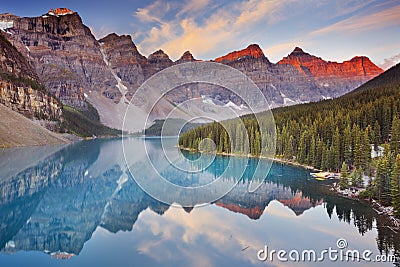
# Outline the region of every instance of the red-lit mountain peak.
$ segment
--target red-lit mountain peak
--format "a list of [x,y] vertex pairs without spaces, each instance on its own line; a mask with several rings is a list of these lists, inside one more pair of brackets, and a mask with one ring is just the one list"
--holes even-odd
[[265,58],[265,56],[259,45],[255,44],[251,44],[246,48],[238,51],[234,51],[223,56],[216,58],[215,61],[221,63],[232,61],[244,58]]

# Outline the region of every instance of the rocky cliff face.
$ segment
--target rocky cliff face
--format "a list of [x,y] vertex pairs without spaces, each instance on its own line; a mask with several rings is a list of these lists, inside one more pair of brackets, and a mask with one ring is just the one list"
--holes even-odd
[[[76,12],[66,9],[56,9],[36,18],[22,18],[9,14],[0,15],[0,20],[7,21],[11,27],[5,31],[13,34],[6,34],[7,37],[28,60],[34,68],[40,82],[44,84],[47,90],[56,95],[62,102],[83,110],[89,101],[98,109],[102,123],[115,128],[121,128],[124,113],[128,103],[135,92],[144,81],[156,73],[172,65],[196,60],[189,51],[185,52],[180,59],[174,62],[161,50],[156,51],[147,58],[139,53],[130,36],[111,34],[97,41]],[[309,54],[298,48],[276,64],[270,62],[258,45],[253,44],[244,49],[229,53],[213,61],[226,64],[243,72],[255,82],[274,107],[320,100],[339,96],[350,91],[384,71],[372,63],[367,57],[356,57],[343,63],[329,62]],[[242,104],[240,98],[218,87],[200,84],[191,84],[175,90],[166,97],[176,104],[193,97],[198,98],[205,95],[224,103],[231,101],[238,105]]]
[[145,72],[144,73],[146,78],[148,78],[158,72],[173,65],[172,61],[166,53],[162,50],[159,50],[149,55],[147,62],[147,63],[144,67]]
[[5,39],[4,35],[0,32],[0,103],[30,118],[35,118],[43,120],[60,120],[62,115],[61,104],[58,100],[44,90],[37,82],[38,79],[35,72],[28,62],[21,53]]
[[45,92],[36,90],[29,86],[17,86],[14,82],[6,81],[0,81],[0,103],[22,114],[31,119],[35,118],[41,120],[49,120],[51,121],[60,120],[62,115],[61,104],[56,99]]
[[321,91],[325,91],[325,97],[337,97],[346,93],[382,73],[384,71],[374,64],[366,56],[355,57],[348,61],[341,63],[326,61],[318,57],[309,54],[305,52],[300,48],[296,47],[291,54],[279,61],[278,64],[283,65],[290,65],[296,67],[300,74],[313,78],[317,86]]
[[129,99],[145,80],[145,76],[143,68],[147,64],[147,59],[139,53],[130,36],[125,35],[119,36],[117,34],[113,33],[99,40],[104,60],[108,66],[118,84],[118,88],[120,89],[120,93],[129,98]]

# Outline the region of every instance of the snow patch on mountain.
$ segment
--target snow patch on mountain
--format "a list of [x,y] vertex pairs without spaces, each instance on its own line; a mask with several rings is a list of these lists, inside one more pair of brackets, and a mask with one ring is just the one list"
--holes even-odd
[[14,22],[12,21],[0,21],[0,30],[3,30],[1,31],[6,32],[6,30],[14,27]]
[[247,108],[246,106],[242,104],[239,106],[234,103],[231,101],[228,102],[228,103],[224,105],[224,107],[228,107],[236,109],[236,110],[240,110],[240,111],[244,109],[248,109]]
[[[304,101],[298,100],[294,100],[288,97],[282,92],[280,90],[280,95],[282,96],[283,100],[283,106],[289,106],[299,104],[305,103]],[[273,105],[273,107],[279,107],[279,105]]]
[[110,71],[117,83],[116,87],[117,87],[122,95],[121,100],[120,98],[119,104],[122,104],[130,102],[128,100],[127,102],[126,95],[127,91],[128,93],[128,89],[122,82],[122,81],[111,67],[109,62],[104,51],[103,45],[104,44],[100,43],[100,51],[102,55],[103,59],[103,60],[107,66],[108,66]]
[[203,103],[211,105],[216,105],[212,99],[207,96],[203,95],[201,97]]

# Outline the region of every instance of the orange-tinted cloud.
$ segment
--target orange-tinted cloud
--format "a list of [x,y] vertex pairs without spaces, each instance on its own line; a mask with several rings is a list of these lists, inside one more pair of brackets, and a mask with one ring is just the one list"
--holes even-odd
[[[206,7],[209,1],[204,0],[194,5],[193,1],[189,1],[187,6],[184,6],[179,14],[181,15],[185,12],[190,10],[190,16],[180,18],[180,16],[173,20],[167,21],[160,21],[159,27],[153,27],[144,40],[138,45],[140,50],[147,54],[161,48],[174,59],[179,58],[183,51],[190,49],[195,56],[201,57],[206,54],[222,45],[229,49],[229,46],[236,47],[232,40],[238,39],[245,34],[251,26],[264,20],[273,23],[283,18],[280,12],[284,2],[277,0],[270,1],[256,0],[235,3],[226,7],[215,10],[213,14],[209,16],[205,23],[199,23],[195,21],[196,13]],[[138,14],[143,19],[152,20],[147,9],[141,9]],[[148,8],[153,10],[157,5],[152,5]]]

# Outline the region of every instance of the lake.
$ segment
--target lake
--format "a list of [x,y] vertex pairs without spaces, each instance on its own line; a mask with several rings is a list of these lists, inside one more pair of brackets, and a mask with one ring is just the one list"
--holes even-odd
[[[349,265],[364,266],[371,265],[371,261],[382,260],[387,262],[373,262],[379,266],[393,266],[389,255],[399,250],[400,234],[385,226],[386,218],[379,215],[365,203],[339,197],[330,190],[333,181],[320,181],[310,178],[309,171],[302,168],[277,163],[273,163],[267,177],[248,178],[255,173],[255,166],[268,169],[267,161],[251,158],[205,155],[183,152],[184,160],[172,162],[178,166],[193,170],[185,174],[178,168],[170,166],[163,156],[161,141],[157,138],[143,140],[131,138],[125,141],[125,157],[121,139],[100,139],[80,142],[65,146],[16,148],[0,150],[0,266],[225,266],[338,266]],[[143,161],[152,160],[155,169],[170,183],[183,188],[193,186],[202,189],[194,193],[183,191],[169,192],[169,185],[152,184],[151,191],[145,181],[152,181],[149,172]],[[356,250],[368,257],[355,263],[350,250]],[[217,198],[220,188],[231,190],[221,198]],[[172,138],[167,149],[173,150],[175,142]],[[248,190],[252,183],[257,185],[256,191]],[[218,179],[218,186],[206,187]],[[146,150],[137,149],[144,141]],[[167,203],[160,202],[146,193],[151,194]],[[204,204],[208,199],[212,199],[212,204]],[[195,208],[181,203],[195,204]]]

